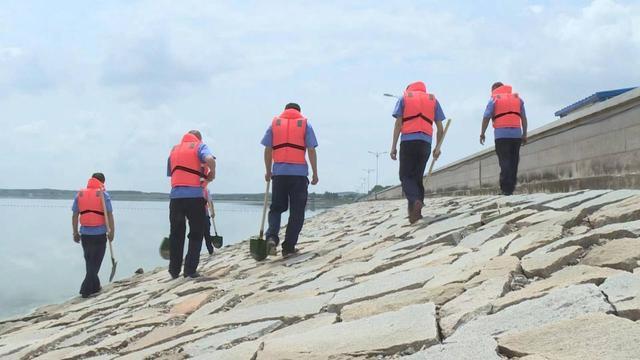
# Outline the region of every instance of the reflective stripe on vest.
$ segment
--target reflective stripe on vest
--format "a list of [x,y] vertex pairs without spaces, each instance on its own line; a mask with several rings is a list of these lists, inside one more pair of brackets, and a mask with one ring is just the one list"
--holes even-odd
[[403,98],[403,103],[404,107],[402,121],[402,126],[401,130],[402,134],[421,132],[431,136],[433,132],[433,123],[435,116],[436,100],[434,95],[419,91],[406,91]]
[[183,138],[181,143],[173,147],[170,155],[171,177],[171,183],[172,187],[181,186],[188,186],[192,187],[201,186],[201,179],[207,177],[203,172],[203,167],[200,161],[198,152],[201,142],[194,134],[186,134]]
[[272,122],[272,130],[273,138],[272,142],[273,156],[273,161],[279,163],[302,164],[306,164],[306,146],[305,142],[307,123],[307,119],[303,117],[301,113],[294,109],[287,109],[279,116],[274,118]]
[[105,219],[104,209],[102,201],[102,183],[96,179],[91,178],[86,188],[79,191],[77,196],[78,202],[78,208],[80,215],[80,224],[84,226],[102,226],[106,224]]
[[504,85],[495,89],[492,93],[494,104],[493,127],[496,128],[521,128],[521,101],[517,94],[513,93],[510,85]]

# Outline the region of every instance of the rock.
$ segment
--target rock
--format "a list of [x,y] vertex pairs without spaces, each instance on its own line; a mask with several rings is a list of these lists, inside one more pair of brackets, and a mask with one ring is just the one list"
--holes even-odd
[[475,248],[480,246],[487,241],[497,237],[507,235],[508,229],[507,225],[501,224],[497,224],[499,225],[487,227],[486,229],[479,231],[470,233],[470,234],[462,238],[458,245],[464,246],[470,248]]
[[579,246],[572,246],[564,248],[547,253],[539,253],[535,252],[524,257],[521,262],[522,269],[527,276],[532,276],[549,277],[551,274],[565,266],[574,262],[584,253],[584,249]]
[[529,285],[520,290],[507,293],[506,295],[494,301],[492,305],[492,312],[498,312],[505,308],[522,302],[528,300],[541,297],[545,295],[550,291],[567,287],[568,286],[589,283],[599,285],[607,278],[621,273],[620,271],[611,269],[582,265],[576,265],[567,267],[553,274],[551,277],[530,283]]
[[510,333],[498,337],[499,352],[510,357],[525,355],[536,355],[551,359],[581,360],[585,359],[636,360],[640,354],[640,325],[636,324],[629,320],[606,314],[593,313],[576,318],[548,324],[544,326],[520,332]]
[[521,272],[520,261],[516,256],[503,256],[494,257],[481,267],[479,274],[466,282],[465,287],[468,289],[479,285],[483,282],[490,279],[500,277],[506,275],[510,275]]
[[135,272],[135,274],[143,274],[144,272],[143,268],[138,268]]
[[397,311],[385,313],[348,322],[344,322],[322,327],[306,332],[278,338],[265,342],[264,350],[259,352],[257,359],[323,359],[343,355],[392,354],[401,351],[410,347],[419,348],[423,346],[430,346],[438,342],[438,336],[435,315],[435,304],[420,304],[405,307]]
[[389,275],[384,272],[370,276],[367,280],[345,289],[338,291],[330,302],[334,307],[347,305],[352,303],[386,295],[393,292],[422,287],[428,281],[434,276],[434,269],[428,268],[419,268]]
[[592,284],[585,284],[552,291],[544,297],[523,302],[493,314],[475,319],[459,328],[451,337],[446,339],[442,345],[435,346],[415,354],[407,359],[415,360],[419,359],[440,360],[469,359],[486,359],[497,360],[502,358],[496,353],[497,343],[493,338],[498,335],[507,334],[513,331],[523,331],[567,319],[572,319],[585,314],[594,313],[605,313],[613,310],[597,287]]
[[575,207],[590,200],[597,198],[610,192],[612,190],[589,190],[572,196],[566,197],[550,202],[544,204],[544,206],[552,209],[559,210],[563,210]]
[[171,314],[178,314],[187,315],[192,313],[202,306],[208,299],[212,293],[212,291],[204,291],[189,296],[174,306],[170,311]]
[[603,207],[598,210],[589,216],[589,222],[596,227],[600,227],[608,224],[630,222],[640,219],[640,195],[635,195],[624,200]]
[[526,255],[539,248],[553,242],[562,237],[563,230],[561,226],[555,225],[548,225],[544,224],[544,226],[536,227],[535,229],[527,228],[524,229],[519,232],[520,237],[513,240],[505,252],[505,255],[512,255],[521,258]]
[[183,345],[184,352],[190,356],[197,356],[206,354],[217,350],[221,350],[221,346],[243,339],[254,340],[270,332],[283,325],[281,321],[275,320],[268,321],[253,323],[248,325],[242,326],[226,331],[218,332],[194,341],[184,346]]
[[487,314],[491,309],[491,302],[504,294],[510,281],[509,275],[491,279],[486,281],[474,288],[470,289],[443,305],[440,311],[440,326],[445,337],[450,336],[457,327],[480,315]]
[[262,343],[261,341],[247,341],[227,349],[206,353],[196,356],[188,359],[193,360],[209,360],[213,359],[218,360],[241,360],[252,359],[260,348]]
[[607,278],[601,286],[600,284],[600,289],[606,294],[609,301],[616,308],[617,315],[636,321],[640,320],[640,274],[621,273]]
[[337,314],[333,313],[320,313],[311,318],[304,320],[282,328],[268,334],[261,339],[267,341],[274,338],[298,334],[317,329],[318,328],[328,326],[337,322]]
[[625,238],[608,241],[605,245],[593,247],[581,262],[585,265],[604,266],[627,271],[633,271],[637,266],[640,255],[640,239],[636,238]]

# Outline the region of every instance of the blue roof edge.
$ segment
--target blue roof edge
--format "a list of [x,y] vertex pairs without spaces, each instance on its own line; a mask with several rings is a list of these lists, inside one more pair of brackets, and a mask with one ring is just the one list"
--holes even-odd
[[604,91],[597,92],[583,99],[561,109],[554,113],[555,116],[563,117],[574,111],[575,111],[588,105],[603,101],[622,94],[631,90],[636,89],[636,87],[631,87],[627,88]]

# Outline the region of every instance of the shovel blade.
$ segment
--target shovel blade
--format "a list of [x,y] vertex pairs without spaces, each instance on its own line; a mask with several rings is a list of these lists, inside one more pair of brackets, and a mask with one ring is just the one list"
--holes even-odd
[[109,278],[109,282],[112,282],[114,278],[116,271],[117,266],[117,262],[112,257],[112,266],[111,273]]
[[267,256],[266,241],[258,237],[254,237],[250,239],[250,251],[251,255],[256,261],[260,261],[264,260]]
[[216,236],[212,236],[211,241],[212,241],[212,245],[216,248],[221,248],[223,245],[223,237],[218,235],[214,235]]
[[164,237],[161,243],[159,250],[160,255],[163,259],[168,260],[170,259],[170,254],[169,250],[170,248],[169,243],[169,239],[168,237]]

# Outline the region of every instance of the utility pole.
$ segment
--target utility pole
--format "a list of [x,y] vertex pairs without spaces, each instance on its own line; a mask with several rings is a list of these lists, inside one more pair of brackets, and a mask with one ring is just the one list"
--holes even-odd
[[374,169],[363,169],[367,174],[367,193],[371,190],[370,183],[370,173],[374,171]]
[[382,155],[389,153],[387,152],[380,152],[368,151],[368,152],[376,157],[376,186],[379,185],[379,156]]

